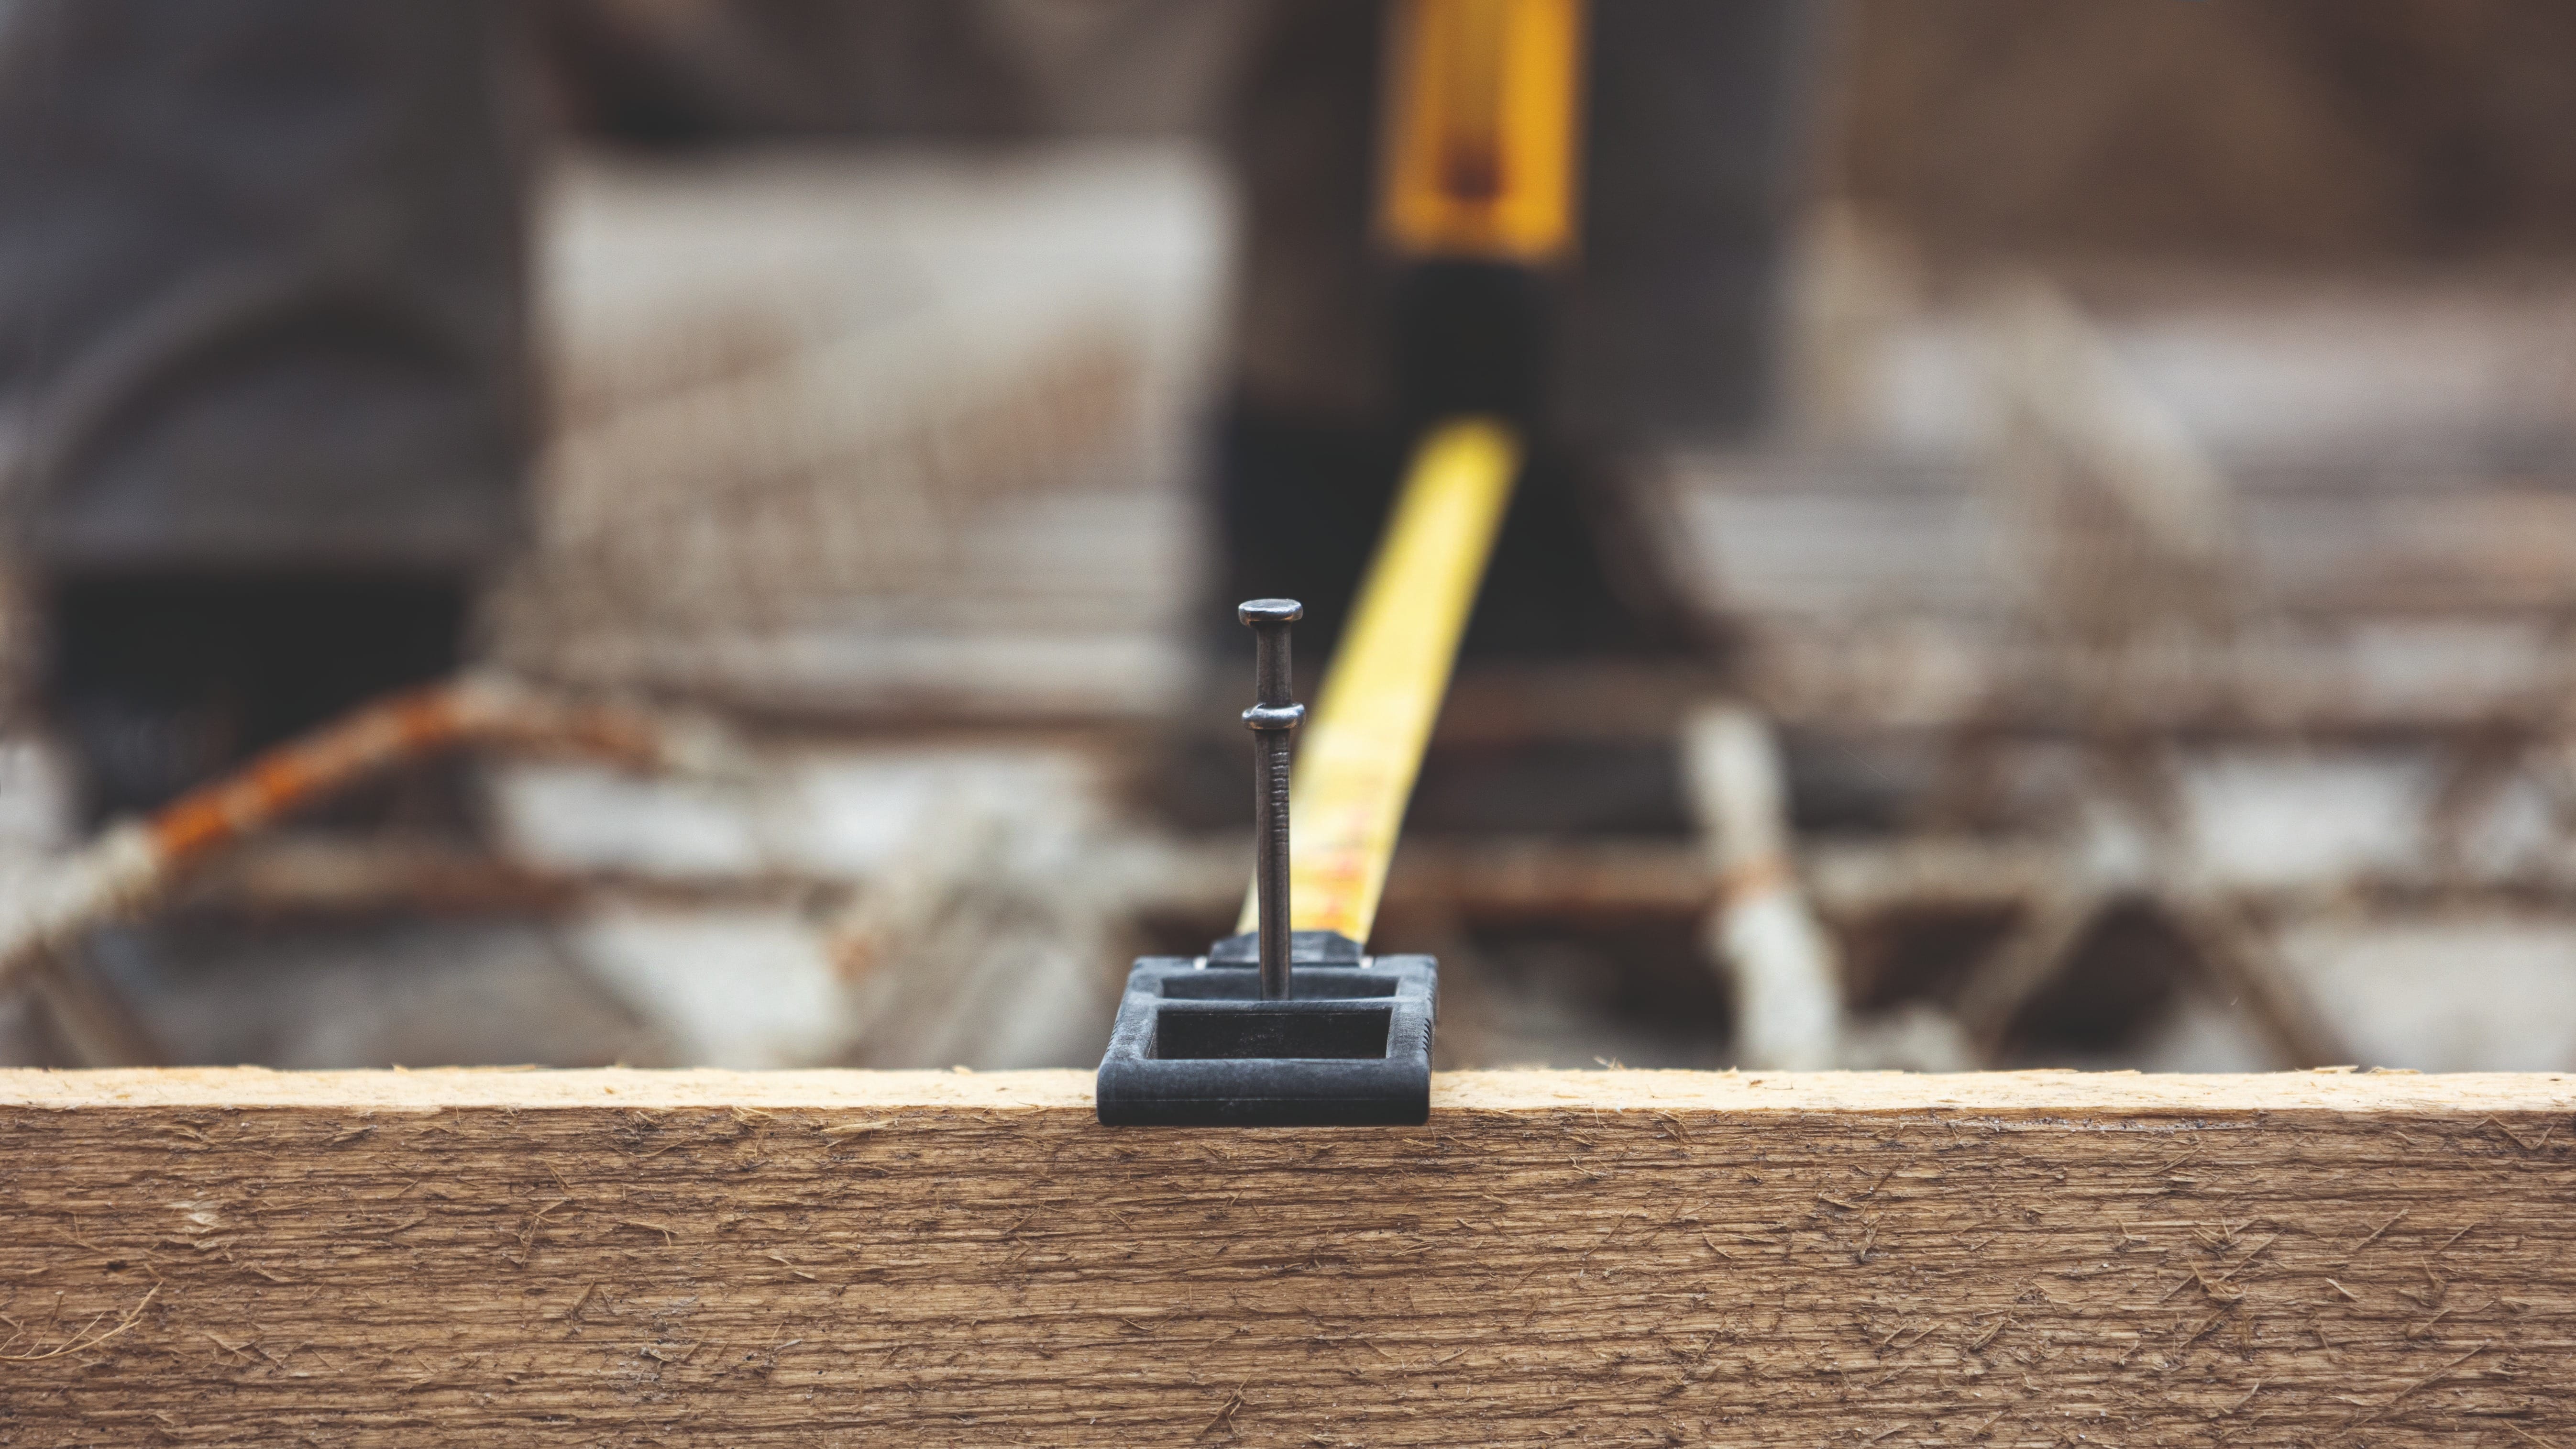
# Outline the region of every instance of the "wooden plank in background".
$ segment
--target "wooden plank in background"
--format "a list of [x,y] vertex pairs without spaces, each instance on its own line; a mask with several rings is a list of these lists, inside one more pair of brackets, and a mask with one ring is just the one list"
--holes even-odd
[[1496,1074],[1445,1075],[1424,1129],[1108,1132],[1091,1122],[1087,1074],[361,1073],[0,1073],[0,1442],[616,1442],[967,1444],[1927,1443],[2576,1444],[2576,1077]]

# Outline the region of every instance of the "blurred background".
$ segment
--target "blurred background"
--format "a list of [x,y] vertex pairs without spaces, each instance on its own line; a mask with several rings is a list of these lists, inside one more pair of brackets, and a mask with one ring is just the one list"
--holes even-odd
[[[1372,202],[1393,3],[1361,0],[0,0],[0,465],[9,537],[0,740],[0,1060],[22,1064],[1091,1066],[1133,955],[1197,952],[1230,929],[1251,861],[1243,596],[1302,597],[1300,689],[1311,695],[1417,422],[1461,364],[1412,344],[1441,300],[1393,257]],[[1580,237],[1507,302],[1524,331],[1494,340],[1537,440],[1410,814],[1372,946],[1440,957],[1439,1065],[2570,1069],[2576,1045],[2576,11],[2550,1],[1593,0],[1583,17]],[[458,675],[473,682],[446,724],[386,716],[208,806],[169,802],[371,699]]]

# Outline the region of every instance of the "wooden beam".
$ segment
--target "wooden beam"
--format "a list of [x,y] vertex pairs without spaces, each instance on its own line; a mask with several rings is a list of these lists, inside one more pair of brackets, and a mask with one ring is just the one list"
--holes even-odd
[[316,1074],[199,1071],[0,1074],[0,1439],[9,1442],[1156,1444],[2386,1444],[2576,1445],[2576,1076],[1729,1075],[1601,1072],[1445,1075],[1423,1129],[1108,1132],[1092,1122],[1086,1074],[467,1072]]

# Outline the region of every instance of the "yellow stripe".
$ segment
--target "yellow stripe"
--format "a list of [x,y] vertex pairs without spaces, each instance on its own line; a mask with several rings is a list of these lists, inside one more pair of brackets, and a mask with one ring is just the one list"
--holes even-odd
[[[1512,429],[1496,420],[1477,418],[1442,423],[1420,443],[1296,756],[1292,799],[1291,922],[1296,930],[1333,930],[1364,943],[1369,936],[1406,808],[1518,470],[1521,446]],[[1252,931],[1257,918],[1254,899],[1247,897],[1239,930]]]

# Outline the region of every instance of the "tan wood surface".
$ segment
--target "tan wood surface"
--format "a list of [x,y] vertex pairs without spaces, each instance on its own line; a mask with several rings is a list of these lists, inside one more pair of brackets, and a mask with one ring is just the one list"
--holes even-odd
[[2576,1077],[2331,1074],[2237,1077],[1491,1073],[1440,1077],[1424,1129],[1106,1132],[1091,1121],[1087,1074],[1,1072],[0,1443],[1705,1444],[2576,1444]]

